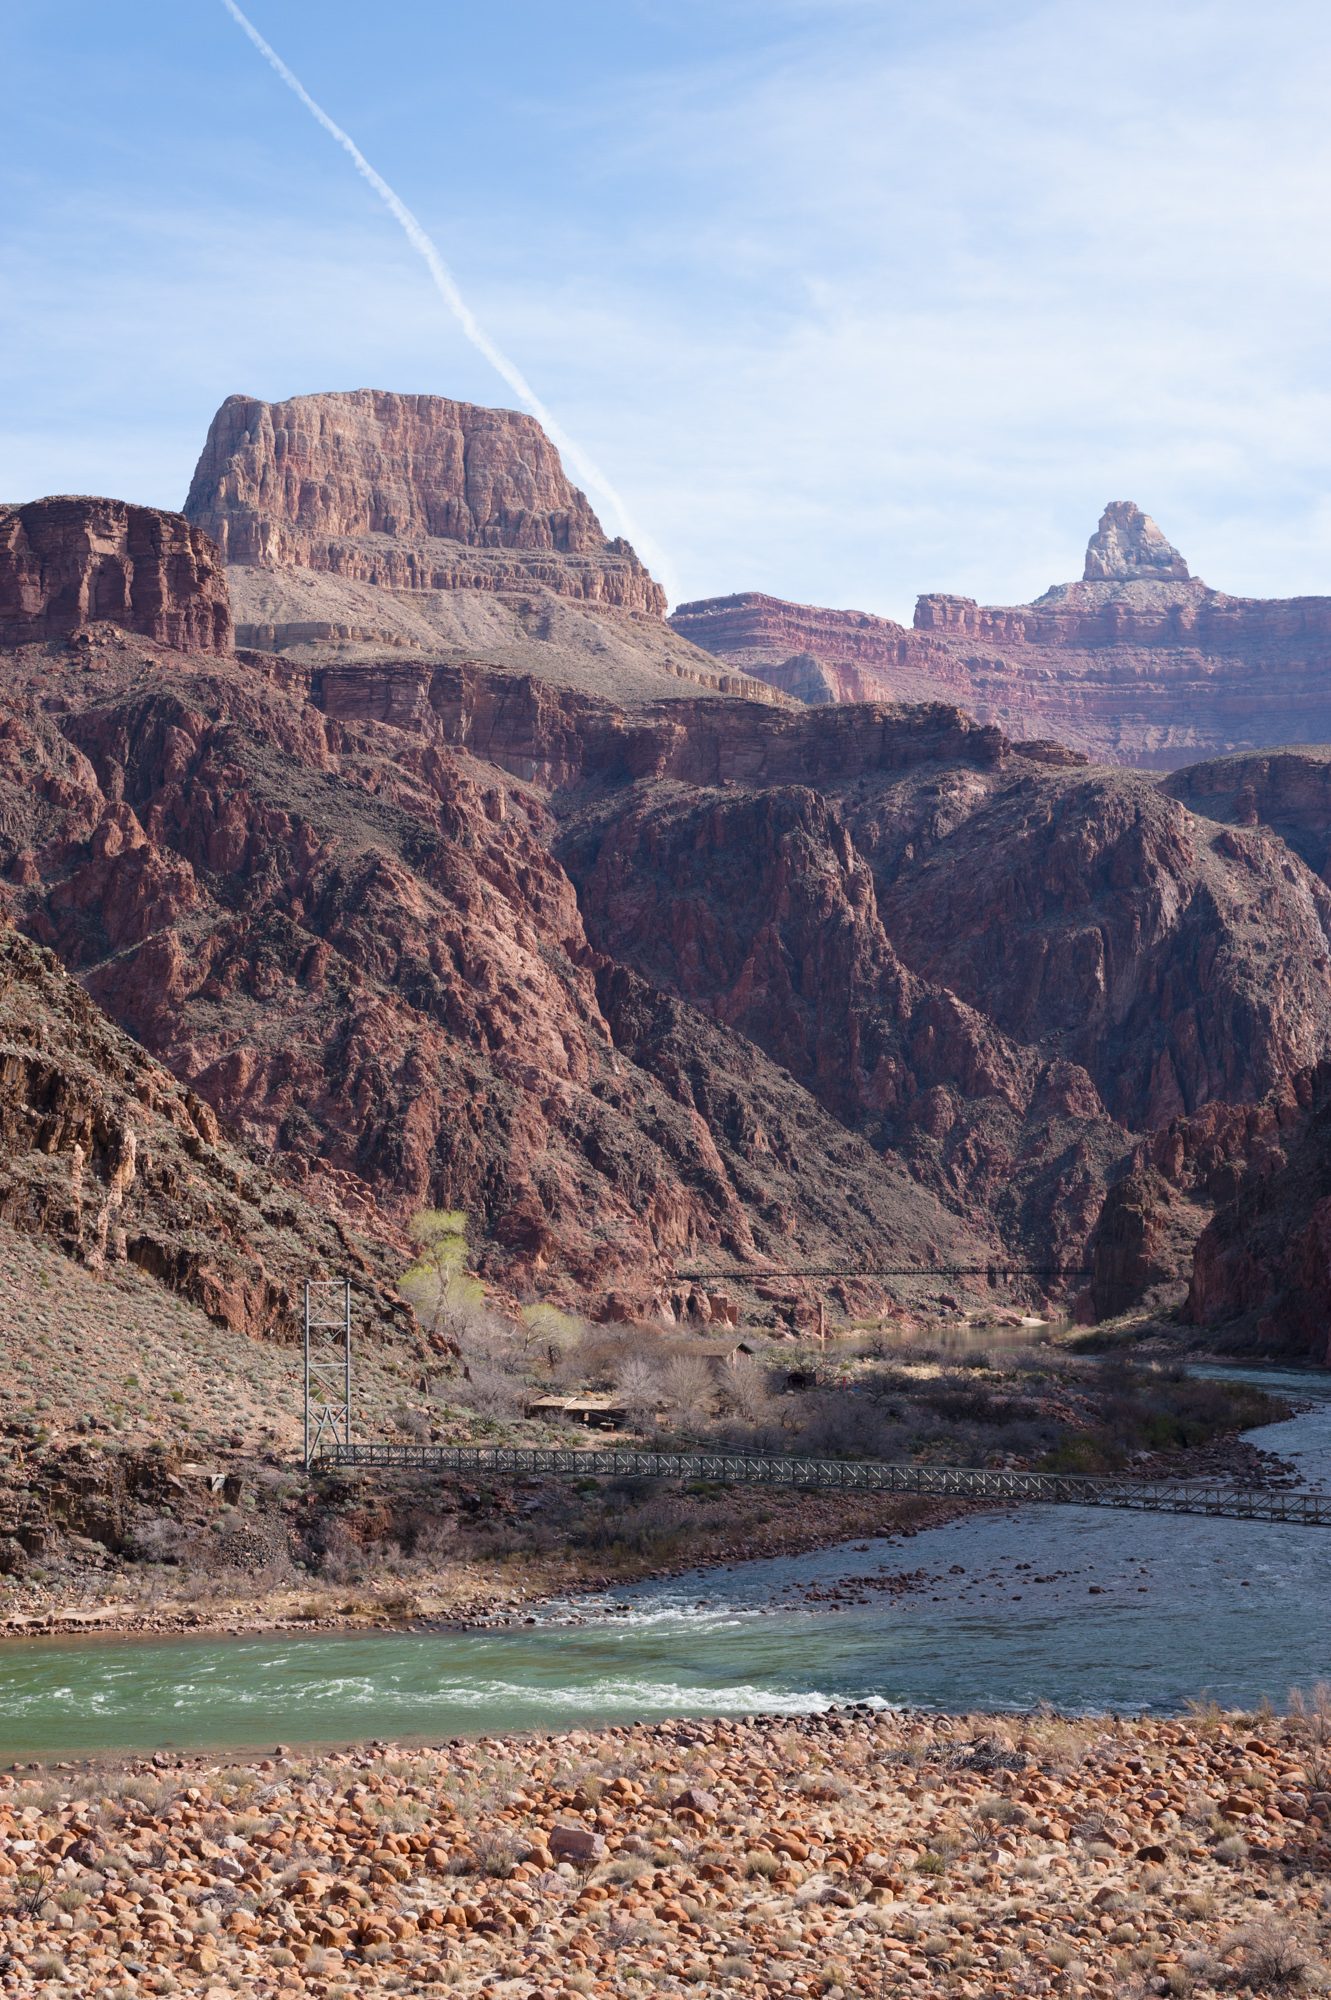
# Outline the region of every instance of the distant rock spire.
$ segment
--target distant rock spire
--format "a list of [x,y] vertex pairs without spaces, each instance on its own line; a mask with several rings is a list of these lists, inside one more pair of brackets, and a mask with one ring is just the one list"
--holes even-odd
[[1145,581],[1189,580],[1188,564],[1150,517],[1131,501],[1109,502],[1088,545],[1083,576],[1084,581]]

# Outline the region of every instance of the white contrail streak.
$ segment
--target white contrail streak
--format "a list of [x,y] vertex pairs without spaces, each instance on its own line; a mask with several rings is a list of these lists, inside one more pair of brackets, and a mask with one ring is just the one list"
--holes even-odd
[[[611,482],[569,436],[538,397],[517,365],[506,355],[475,317],[432,239],[406,204],[371,164],[345,130],[314,100],[296,75],[251,22],[235,0],[222,0],[222,5],[275,72],[323,128],[350,157],[356,169],[384,203],[426,265],[436,289],[468,340],[486,359],[551,438],[563,457],[610,506],[622,531],[644,553],[653,548],[650,539],[634,531],[626,505]],[[659,552],[651,551],[659,564]]]

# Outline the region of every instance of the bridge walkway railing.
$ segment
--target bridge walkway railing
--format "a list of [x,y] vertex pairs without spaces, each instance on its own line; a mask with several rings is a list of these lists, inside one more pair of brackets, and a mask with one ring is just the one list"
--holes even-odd
[[886,1462],[716,1451],[683,1452],[625,1448],[458,1446],[434,1444],[325,1442],[311,1461],[318,1468],[354,1467],[456,1474],[481,1479],[630,1477],[724,1484],[760,1485],[1116,1508],[1143,1511],[1285,1521],[1331,1527],[1331,1495],[1300,1488],[1251,1488],[1221,1482],[1148,1480],[999,1469],[904,1465]]

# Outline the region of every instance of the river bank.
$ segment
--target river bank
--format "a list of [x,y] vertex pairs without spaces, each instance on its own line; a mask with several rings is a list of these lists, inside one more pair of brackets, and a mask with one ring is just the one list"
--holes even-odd
[[[984,1509],[972,1503],[873,1495],[617,1482],[530,1481],[494,1490],[412,1476],[363,1474],[307,1481],[297,1467],[233,1454],[212,1481],[233,1491],[234,1502],[217,1502],[201,1482],[182,1479],[157,1447],[115,1459],[79,1444],[51,1476],[50,1526],[40,1532],[39,1560],[0,1582],[0,1641],[58,1634],[141,1636],[501,1627],[530,1617],[552,1598],[587,1597],[642,1581],[827,1548],[846,1541],[896,1539]],[[1259,1388],[1235,1379],[1233,1414],[1213,1409],[1197,1425],[1200,1441],[1132,1452],[1132,1471],[1144,1476],[1220,1478],[1261,1485],[1285,1479],[1288,1469],[1234,1427],[1281,1411]],[[1113,1402],[1113,1387],[1097,1391],[1098,1363],[1054,1375],[1030,1404],[1049,1419],[1053,1470],[1103,1470],[1100,1416]],[[1030,1371],[1010,1378],[986,1363],[983,1372],[935,1369],[924,1385],[952,1400],[951,1423],[1012,1411],[1014,1384],[1030,1400]],[[99,1483],[138,1488],[139,1499],[116,1506]],[[1005,1418],[1018,1440],[1022,1421]],[[1000,1462],[1030,1463],[1018,1452]]]
[[[615,1561],[579,1559],[576,1552],[536,1553],[489,1564],[474,1560],[428,1568],[339,1591],[321,1588],[317,1579],[261,1593],[200,1590],[198,1578],[182,1578],[180,1595],[158,1602],[57,1603],[0,1620],[0,1641],[64,1635],[129,1639],[172,1635],[233,1637],[277,1633],[500,1629],[531,1618],[554,1600],[587,1599],[639,1582],[668,1579],[701,1568],[721,1570],[757,1560],[799,1555],[868,1537],[891,1543],[982,1509],[980,1504],[906,1497],[736,1490],[724,1496],[724,1525],[705,1517],[721,1508],[713,1497],[697,1496],[701,1521],[663,1539],[667,1545],[620,1550]],[[687,1511],[689,1496],[669,1496]]]
[[405,1749],[382,1745],[303,1759],[278,1750],[260,1759],[167,1758],[0,1776],[0,1990],[62,1994],[222,1993],[355,2000],[368,1993],[441,1990],[535,2000],[597,1995],[874,1996],[1136,1996],[1322,1990],[1331,1956],[1331,1707],[1324,1701],[1288,1718],[1199,1712],[1170,1721],[841,1712],[812,1717],[662,1723]]
[[[768,1557],[543,1601],[488,1625],[411,1630],[300,1628],[249,1637],[144,1635],[122,1642],[96,1636],[15,1639],[0,1648],[0,1705],[10,1755],[45,1757],[230,1745],[237,1753],[267,1741],[338,1746],[385,1734],[422,1741],[693,1715],[809,1714],[860,1700],[943,1712],[1026,1711],[1041,1701],[1065,1712],[1179,1714],[1201,1689],[1232,1709],[1283,1704],[1291,1685],[1310,1686],[1327,1675],[1326,1629],[1315,1609],[1331,1601],[1331,1536],[1322,1528],[1068,1506],[978,1510],[903,1538],[844,1540],[801,1554]],[[1331,1382],[1296,1416],[1255,1436],[1310,1484],[1331,1480]]]

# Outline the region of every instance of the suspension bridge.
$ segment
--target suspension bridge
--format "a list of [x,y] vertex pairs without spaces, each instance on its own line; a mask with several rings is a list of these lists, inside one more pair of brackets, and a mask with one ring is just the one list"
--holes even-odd
[[1148,1480],[814,1458],[780,1454],[660,1451],[616,1448],[534,1448],[330,1441],[321,1444],[312,1461],[314,1469],[367,1468],[456,1475],[483,1481],[516,1481],[536,1477],[571,1479],[630,1478],[953,1498],[1014,1504],[1045,1503],[1289,1522],[1312,1526],[1331,1526],[1331,1496],[1302,1489],[1241,1487],[1221,1482]]
[[1078,1278],[1089,1279],[1095,1275],[1093,1267],[1031,1264],[993,1263],[982,1265],[947,1265],[760,1267],[738,1267],[728,1270],[684,1269],[675,1272],[675,1280],[704,1284],[735,1283],[792,1279],[943,1278],[985,1278],[992,1287],[1016,1277],[1027,1276],[1061,1280]]
[[1331,1526],[1331,1494],[1295,1487],[1249,1487],[1221,1481],[1141,1479],[984,1468],[965,1468],[749,1452],[611,1448],[477,1446],[352,1440],[351,1287],[342,1281],[306,1287],[304,1347],[304,1428],[306,1469],[315,1472],[356,1469],[455,1476],[490,1482],[515,1482],[532,1478],[591,1480],[620,1478],[946,1498],[1009,1504],[1053,1504]]

